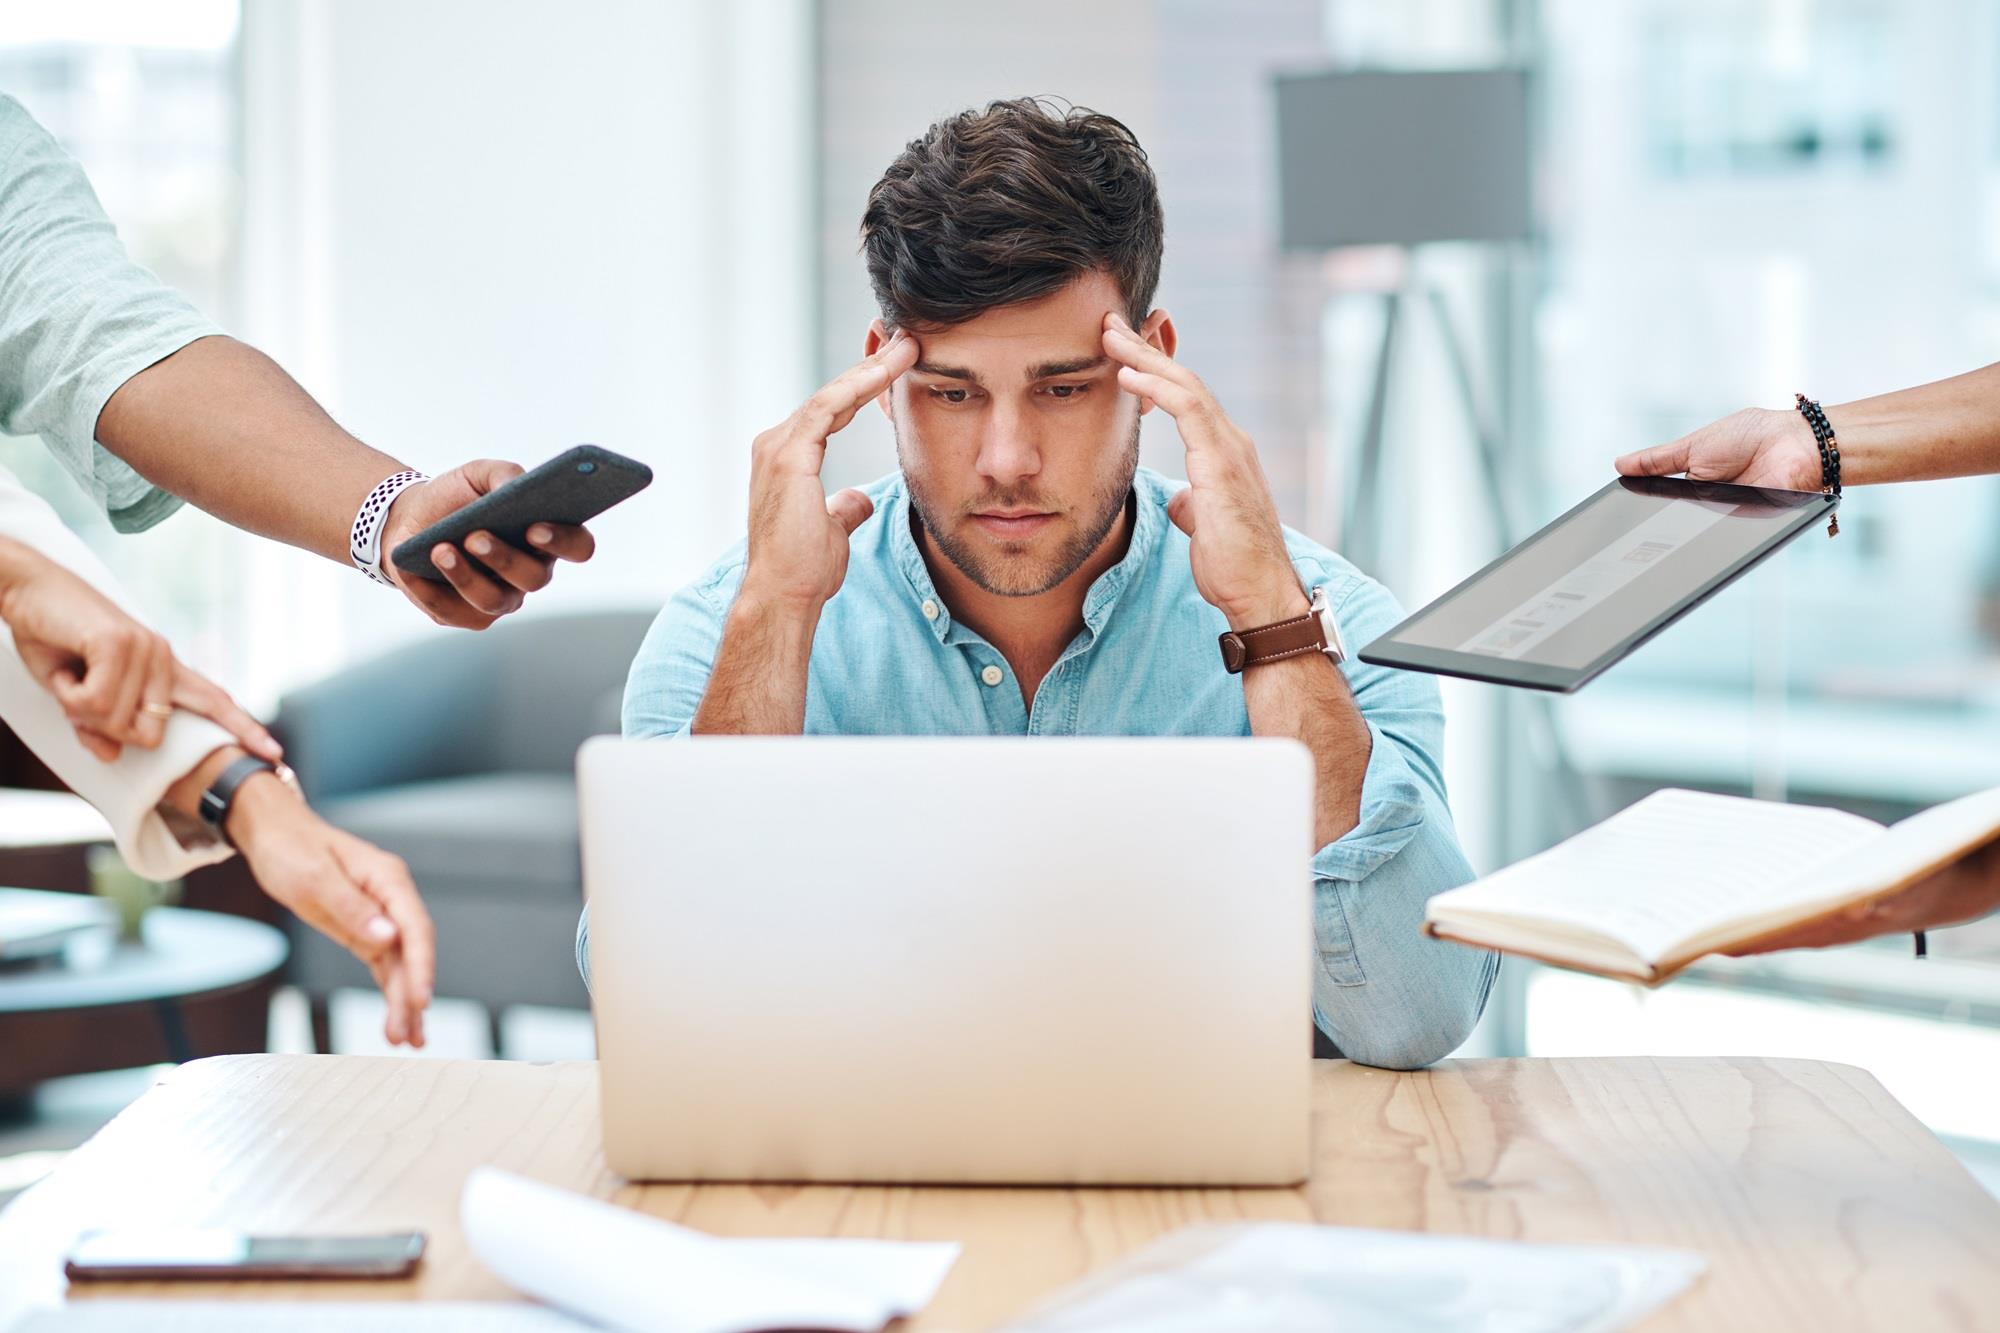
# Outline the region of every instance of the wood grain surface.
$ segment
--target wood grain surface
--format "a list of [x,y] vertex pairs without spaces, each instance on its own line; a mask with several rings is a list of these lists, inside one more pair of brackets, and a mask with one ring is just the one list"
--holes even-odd
[[1328,1061],[1316,1065],[1314,1178],[1302,1189],[1195,1190],[627,1184],[606,1172],[601,1154],[595,1066],[328,1056],[229,1056],[182,1066],[0,1216],[0,1328],[26,1305],[62,1300],[61,1256],[78,1230],[123,1224],[222,1225],[269,1233],[423,1228],[432,1247],[420,1274],[405,1283],[98,1284],[69,1294],[286,1299],[508,1299],[511,1293],[467,1252],[456,1221],[459,1191],[470,1167],[486,1162],[721,1235],[882,1236],[963,1242],[966,1251],[933,1305],[910,1325],[921,1330],[984,1328],[1019,1313],[1065,1283],[1173,1229],[1195,1221],[1272,1219],[1562,1242],[1636,1242],[1696,1250],[1710,1266],[1697,1285],[1647,1324],[1648,1330],[2000,1329],[2000,1205],[1869,1075],[1851,1067],[1785,1059],[1470,1060],[1405,1074]]

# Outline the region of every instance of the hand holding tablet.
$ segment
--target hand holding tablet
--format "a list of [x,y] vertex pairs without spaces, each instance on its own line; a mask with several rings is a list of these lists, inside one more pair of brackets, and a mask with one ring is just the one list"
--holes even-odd
[[1576,690],[1817,522],[1839,504],[1836,495],[1697,481],[1679,477],[1621,477],[1604,488],[1370,644],[1358,655],[1365,662],[1566,693]]

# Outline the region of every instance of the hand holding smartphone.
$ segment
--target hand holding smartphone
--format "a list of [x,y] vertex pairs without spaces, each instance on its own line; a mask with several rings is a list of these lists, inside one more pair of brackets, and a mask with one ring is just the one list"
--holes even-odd
[[595,445],[583,444],[568,450],[442,518],[395,546],[390,557],[399,570],[438,582],[447,581],[431,560],[431,553],[441,542],[460,547],[467,536],[481,529],[520,551],[533,552],[526,538],[529,527],[538,522],[563,525],[580,525],[651,484],[652,471],[644,464]]

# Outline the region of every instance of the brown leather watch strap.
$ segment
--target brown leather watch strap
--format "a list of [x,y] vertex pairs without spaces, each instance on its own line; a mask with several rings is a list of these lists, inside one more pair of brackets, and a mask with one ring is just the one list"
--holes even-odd
[[1299,617],[1248,630],[1227,632],[1218,637],[1225,670],[1236,675],[1247,668],[1326,649],[1327,645],[1324,629],[1317,613],[1309,612]]

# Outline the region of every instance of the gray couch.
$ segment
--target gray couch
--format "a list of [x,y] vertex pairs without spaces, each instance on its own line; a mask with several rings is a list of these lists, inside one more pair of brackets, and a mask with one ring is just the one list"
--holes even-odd
[[[284,697],[274,724],[308,798],[329,821],[405,858],[434,920],[439,936],[437,994],[486,1004],[498,1053],[500,1012],[514,1003],[587,1008],[588,999],[574,963],[573,937],[582,900],[573,758],[583,739],[618,730],[623,681],[652,617],[648,611],[512,617],[482,633],[451,631],[387,653]],[[335,986],[371,987],[365,968],[316,933],[293,921],[291,978],[312,1000],[315,1040],[326,1050],[326,997]]]

